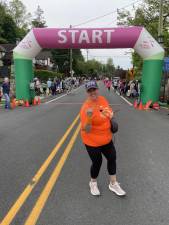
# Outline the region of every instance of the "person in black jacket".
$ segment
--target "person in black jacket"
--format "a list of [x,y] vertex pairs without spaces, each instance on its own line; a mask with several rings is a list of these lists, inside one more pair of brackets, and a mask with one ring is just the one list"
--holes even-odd
[[6,78],[4,78],[4,81],[2,85],[2,92],[5,98],[5,107],[6,109],[10,109],[10,99],[9,95],[10,91],[10,85],[9,80],[6,76]]

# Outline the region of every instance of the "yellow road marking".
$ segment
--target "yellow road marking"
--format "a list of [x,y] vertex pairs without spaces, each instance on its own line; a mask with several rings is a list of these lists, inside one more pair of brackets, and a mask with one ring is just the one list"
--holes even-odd
[[79,115],[77,115],[77,116],[70,126],[69,127],[64,135],[52,151],[48,157],[45,161],[32,179],[30,183],[29,183],[21,194],[13,205],[10,209],[7,214],[4,218],[0,224],[1,225],[9,225],[12,221],[24,203],[34,188],[37,184],[41,177],[44,173],[48,167],[58,151],[65,141],[71,131],[76,124],[79,118]]
[[79,124],[71,139],[66,148],[64,152],[56,166],[48,181],[40,195],[32,210],[27,219],[24,225],[35,225],[42,211],[49,196],[60,174],[66,160],[75,142],[77,137],[80,130],[80,124]]

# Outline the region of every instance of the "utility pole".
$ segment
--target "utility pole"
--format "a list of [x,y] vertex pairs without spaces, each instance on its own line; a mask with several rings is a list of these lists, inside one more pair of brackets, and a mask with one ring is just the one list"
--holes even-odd
[[88,57],[89,51],[87,48],[86,52],[87,50],[87,60],[88,62]]
[[158,39],[159,45],[160,43],[163,47],[163,0],[160,0],[159,13],[159,19],[158,34]]
[[[72,59],[73,61],[72,54],[72,48],[70,48],[70,73],[71,77],[73,77],[72,68]],[[72,25],[70,25],[70,30],[72,27]]]

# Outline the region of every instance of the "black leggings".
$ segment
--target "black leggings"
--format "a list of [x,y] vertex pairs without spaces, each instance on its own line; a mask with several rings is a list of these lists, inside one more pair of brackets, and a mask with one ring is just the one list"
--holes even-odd
[[114,145],[112,141],[110,143],[102,146],[97,147],[93,147],[91,146],[85,145],[88,153],[92,162],[90,173],[91,173],[91,177],[92,179],[96,179],[98,177],[99,173],[102,163],[102,154],[104,155],[107,160],[107,168],[109,175],[115,175],[116,173],[116,150]]

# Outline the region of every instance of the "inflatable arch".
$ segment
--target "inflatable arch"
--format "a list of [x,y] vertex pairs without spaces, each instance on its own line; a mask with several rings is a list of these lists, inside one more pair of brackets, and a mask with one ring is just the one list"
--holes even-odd
[[143,104],[150,100],[154,102],[159,100],[160,87],[161,83],[162,66],[163,64],[164,50],[145,28],[141,27],[121,27],[119,28],[70,28],[72,29],[64,28],[60,29],[54,28],[35,28],[30,31],[20,43],[16,47],[13,52],[14,56],[15,73],[16,83],[16,95],[17,99],[31,99],[31,96],[29,86],[30,81],[33,79],[33,70],[32,61],[41,50],[41,49],[46,48],[68,49],[70,48],[75,49],[80,48],[78,49],[117,48],[133,48],[143,59],[142,85],[141,98]]

